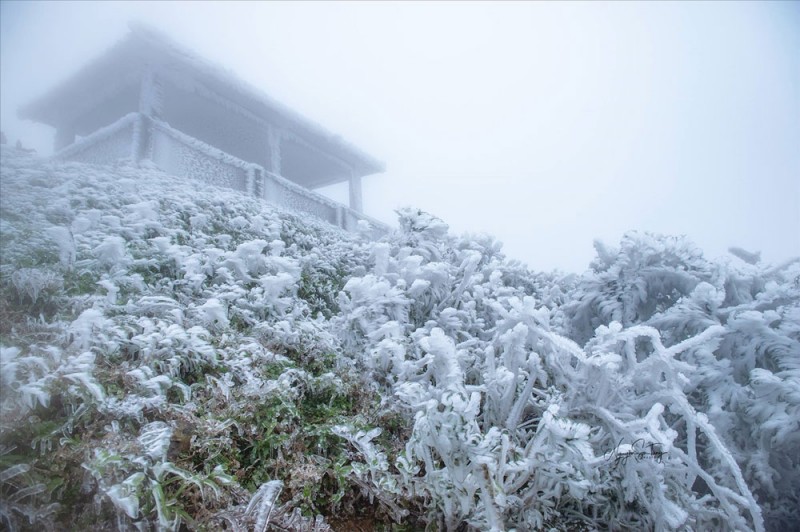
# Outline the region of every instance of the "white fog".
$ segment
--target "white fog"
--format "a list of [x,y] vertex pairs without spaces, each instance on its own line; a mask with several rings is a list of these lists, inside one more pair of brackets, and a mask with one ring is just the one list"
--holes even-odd
[[30,2],[0,0],[0,473],[0,530],[192,531],[225,530],[235,532],[729,530],[782,532],[800,526],[800,2]]
[[[393,224],[397,207],[417,206],[444,219],[455,232],[490,233],[504,243],[504,252],[540,270],[584,271],[593,255],[593,239],[616,245],[623,233],[633,229],[688,236],[711,256],[723,255],[730,245],[761,252],[764,260],[777,263],[800,252],[800,35],[800,9],[793,2],[673,3],[429,3],[89,2],[9,2],[2,3],[0,125],[6,136],[47,154],[52,148],[52,129],[17,119],[17,108],[47,91],[125,36],[131,18],[148,24],[386,163],[386,172],[364,179],[364,207],[368,215]],[[342,186],[324,191],[339,201],[347,197]]]

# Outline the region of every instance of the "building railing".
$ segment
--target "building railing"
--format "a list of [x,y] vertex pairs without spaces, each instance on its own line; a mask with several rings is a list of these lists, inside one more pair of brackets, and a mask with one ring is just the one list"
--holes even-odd
[[110,164],[125,158],[137,162],[147,158],[166,173],[200,180],[215,185],[234,189],[295,211],[312,214],[321,219],[348,231],[364,231],[377,238],[387,233],[389,229],[385,224],[278,175],[266,171],[262,166],[244,161],[171,127],[166,123],[138,113],[130,113],[117,121],[68,146],[54,155],[55,159],[66,159],[97,164]]
[[111,164],[123,160],[132,158],[132,147],[135,126],[140,117],[139,113],[130,113],[110,125],[102,128],[85,137],[81,138],[54,154],[53,158],[60,160],[72,160],[95,164]]

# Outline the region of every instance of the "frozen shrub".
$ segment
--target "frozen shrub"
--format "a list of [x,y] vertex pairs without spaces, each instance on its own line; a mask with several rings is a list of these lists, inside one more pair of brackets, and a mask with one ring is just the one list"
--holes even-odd
[[48,299],[53,297],[63,285],[63,278],[56,272],[34,268],[22,268],[13,272],[10,278],[20,301],[35,305],[41,296]]
[[730,260],[708,261],[687,239],[630,232],[615,249],[598,244],[591,271],[583,276],[535,273],[502,255],[500,243],[486,236],[453,236],[443,221],[416,209],[399,210],[399,230],[377,243],[264,204],[255,199],[144,168],[45,163],[3,152],[2,180],[3,310],[0,385],[0,520],[7,528],[81,529],[103,522],[125,529],[331,529],[326,520],[369,516],[374,526],[448,530],[630,529],[785,530],[800,520],[800,426],[800,261],[771,266],[740,250]]

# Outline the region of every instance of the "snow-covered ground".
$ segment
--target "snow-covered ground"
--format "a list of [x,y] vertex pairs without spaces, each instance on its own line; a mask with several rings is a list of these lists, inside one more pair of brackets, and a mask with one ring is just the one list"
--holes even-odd
[[399,212],[400,229],[378,243],[229,191],[144,168],[45,162],[2,146],[0,305],[1,362],[0,523],[11,529],[181,529],[287,530],[420,529],[427,524],[438,530],[631,529],[784,529],[800,521],[800,261],[779,265],[750,264],[736,257],[715,264],[683,238],[631,233],[614,249],[599,244],[590,271],[580,277],[532,272],[501,254],[499,244],[488,236],[453,236],[441,220],[413,209]]

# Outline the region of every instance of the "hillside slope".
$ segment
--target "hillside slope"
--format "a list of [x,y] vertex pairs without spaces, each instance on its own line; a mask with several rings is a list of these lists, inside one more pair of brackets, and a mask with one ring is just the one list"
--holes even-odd
[[501,255],[499,244],[488,237],[453,237],[440,219],[409,209],[399,212],[400,230],[377,243],[234,193],[142,168],[46,163],[2,147],[0,323],[2,362],[0,461],[0,522],[11,529],[139,529],[414,530],[582,528],[645,529],[780,529],[798,521],[800,473],[800,263],[764,267],[736,260],[713,264],[684,239],[631,232],[616,250],[600,246],[591,270],[581,277],[534,273]]

